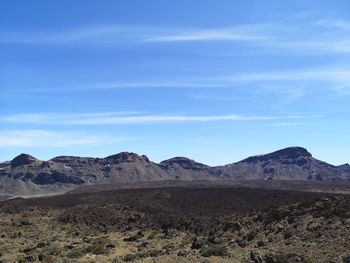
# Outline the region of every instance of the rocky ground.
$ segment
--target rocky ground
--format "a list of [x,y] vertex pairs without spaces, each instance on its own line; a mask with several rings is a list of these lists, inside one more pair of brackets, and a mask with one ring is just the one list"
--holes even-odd
[[350,196],[346,195],[246,189],[218,188],[164,188],[160,189],[137,189],[110,191],[90,194],[85,193],[32,199],[17,199],[0,203],[0,262],[228,262],[249,263],[326,262],[350,262]]

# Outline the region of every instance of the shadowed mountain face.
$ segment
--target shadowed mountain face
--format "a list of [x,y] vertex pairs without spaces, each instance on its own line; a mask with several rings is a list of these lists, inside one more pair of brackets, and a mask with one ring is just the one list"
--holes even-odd
[[170,174],[177,179],[181,178],[181,175],[192,180],[199,179],[215,179],[214,174],[214,169],[206,165],[184,157],[176,157],[161,162],[159,165],[163,170]]
[[217,167],[211,167],[183,157],[176,157],[157,164],[149,160],[146,156],[133,153],[124,152],[104,158],[98,158],[63,156],[56,157],[48,161],[42,161],[26,154],[21,154],[9,162],[0,163],[0,195],[26,195],[62,192],[73,189],[81,185],[112,184],[169,180],[218,180],[222,179],[257,180],[308,180],[327,181],[350,180],[350,166],[347,164],[339,166],[334,166],[315,159],[306,149],[298,147],[291,147],[268,154],[250,157],[239,162]]
[[349,180],[350,170],[347,170],[345,165],[338,167],[332,165],[318,160],[312,157],[312,156],[306,149],[299,147],[291,147],[268,154],[264,155],[250,157],[239,162],[225,166],[221,168],[226,173],[237,179],[252,179],[271,180],[275,179],[284,180],[313,180],[322,181],[345,180]]
[[296,160],[300,159],[305,160],[305,158],[309,158],[313,156],[305,149],[300,147],[291,147],[289,148],[283,149],[269,154],[257,156],[250,157],[242,161],[242,162],[251,163],[261,162],[273,160],[279,161],[292,160]]
[[33,163],[37,161],[37,159],[32,156],[31,156],[27,154],[20,154],[20,155],[14,158],[11,162],[11,166],[14,167],[25,165],[27,165]]

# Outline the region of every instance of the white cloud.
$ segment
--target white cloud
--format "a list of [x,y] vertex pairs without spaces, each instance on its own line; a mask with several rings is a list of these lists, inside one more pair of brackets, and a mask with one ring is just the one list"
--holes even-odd
[[[241,74],[235,74],[228,76],[223,76],[213,77],[206,81],[210,83],[218,83],[217,87],[229,88],[239,88],[242,83],[248,82],[255,82],[254,91],[256,93],[257,89],[261,89],[262,92],[270,94],[277,94],[280,96],[277,105],[279,107],[296,101],[308,95],[322,92],[330,93],[334,92],[344,95],[350,95],[350,67],[347,65],[339,65],[337,66],[319,68],[308,68],[293,70],[282,70],[254,72]],[[195,94],[192,99],[216,99],[214,96],[214,98]],[[228,100],[231,98],[225,97],[224,99]]]
[[290,50],[295,50],[299,52],[304,50],[304,55],[308,54],[323,53],[327,54],[338,53],[350,53],[350,38],[335,37],[329,36],[325,36],[322,38],[317,38],[309,40],[308,39],[302,40],[283,40],[269,43],[270,46],[273,47]]
[[[260,72],[252,72],[244,74],[237,74],[229,76],[206,76],[205,78],[201,78],[185,80],[180,81],[175,79],[160,81],[155,80],[136,82],[111,82],[99,83],[91,85],[87,85],[80,88],[83,90],[99,90],[108,89],[131,88],[223,88],[232,87],[231,83],[238,82],[271,81],[324,81],[347,84],[350,82],[350,67],[347,65],[339,65],[335,66],[318,68],[305,68],[294,70],[284,70]],[[70,90],[74,89],[73,86]]]
[[[75,91],[120,89],[135,88],[169,88],[174,89],[189,88],[193,89],[210,88],[235,88],[236,86],[231,84],[242,82],[267,82],[290,81],[301,81],[320,82],[330,82],[343,89],[350,85],[350,67],[347,65],[334,65],[334,66],[318,68],[303,68],[295,70],[280,70],[240,73],[224,76],[208,76],[201,78],[194,78],[179,81],[178,79],[162,80],[154,80],[135,82],[104,82],[79,86],[71,86],[66,88],[52,89],[33,89],[29,91],[45,93]],[[298,87],[298,94],[300,94],[302,88]],[[296,95],[296,91],[292,91],[292,96]]]
[[322,19],[317,21],[316,22],[315,20],[314,25],[322,27],[326,29],[332,29],[345,30],[349,30],[350,32],[350,22],[346,20],[340,19]]
[[[320,81],[339,82],[346,83],[350,82],[350,69],[346,68],[336,67],[331,68],[312,68],[293,70],[276,71],[262,72],[246,74],[239,74],[227,77],[226,80],[229,81],[245,82],[246,81],[293,81],[291,80],[300,81],[305,81],[303,80],[312,81]],[[226,78],[222,78],[223,81]]]
[[275,117],[267,116],[250,116],[230,114],[228,115],[144,115],[123,115],[111,113],[98,113],[76,114],[46,113],[41,113],[35,114],[14,114],[0,117],[0,121],[10,123],[33,124],[71,125],[118,125],[141,124],[150,124],[173,123],[196,122],[207,122],[230,121],[262,121],[275,119]]
[[28,44],[57,45],[69,45],[76,44],[80,45],[89,44],[93,44],[97,45],[102,44],[114,44],[127,41],[134,39],[140,39],[143,35],[143,29],[116,25],[98,25],[96,26],[92,26],[66,30],[67,31],[33,32],[3,32],[0,36],[0,42],[5,43]]
[[60,45],[83,44],[93,44],[97,45],[116,44],[126,42],[159,42],[202,41],[256,41],[266,39],[266,36],[258,34],[256,29],[261,27],[261,25],[246,25],[213,29],[196,29],[190,30],[182,28],[158,27],[143,27],[112,25],[97,25],[95,26],[77,28],[74,30],[68,30],[60,32],[1,32],[0,38],[0,42],[5,43],[30,44]]
[[266,23],[228,25],[216,28],[203,28],[151,26],[103,25],[93,25],[64,31],[42,32],[0,32],[0,43],[36,44],[51,45],[91,45],[97,47],[100,45],[103,47],[107,46],[114,47],[121,43],[146,43],[157,42],[161,43],[180,42],[230,41],[237,42],[245,42],[263,47],[266,52],[281,52],[287,49],[299,52],[304,51],[308,53],[322,52],[323,53],[350,53],[350,22],[346,20],[328,18],[319,20],[310,20],[288,19]]
[[113,89],[132,88],[215,88],[220,87],[224,84],[218,83],[209,83],[202,80],[198,81],[194,80],[183,81],[173,80],[169,80],[165,81],[151,81],[145,82],[147,81],[139,82],[110,82],[100,83],[93,85],[87,85],[83,87],[78,87],[74,89],[90,90],[88,89],[95,90]]
[[286,127],[299,126],[305,124],[302,122],[276,122],[278,123],[274,123],[262,125],[264,127]]
[[184,32],[186,33],[181,32],[176,34],[165,35],[153,37],[146,39],[146,41],[151,42],[176,42],[199,41],[255,41],[266,40],[267,38],[266,36],[262,36],[246,32],[240,32],[240,30],[236,30],[234,29],[227,29],[205,30],[200,30],[189,32]]
[[42,130],[13,130],[9,131],[0,131],[0,148],[17,147],[36,147],[40,148],[44,147],[47,148],[58,147],[81,146],[88,146],[114,143],[126,140],[128,140],[122,137],[120,137],[100,134],[96,135],[87,134],[83,132],[61,132]]
[[347,66],[333,66],[335,67],[321,68],[309,68],[294,70],[267,71],[265,72],[253,72],[249,74],[239,74],[218,78],[222,81],[225,81],[233,83],[256,82],[268,92],[273,93],[278,93],[283,96],[282,104],[292,102],[297,100],[312,92],[318,92],[322,90],[328,92],[334,92],[346,95],[350,94],[350,68]]

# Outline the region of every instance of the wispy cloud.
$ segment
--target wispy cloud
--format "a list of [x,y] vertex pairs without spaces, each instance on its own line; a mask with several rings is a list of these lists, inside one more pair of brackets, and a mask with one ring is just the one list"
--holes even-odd
[[232,41],[249,43],[262,46],[268,50],[278,52],[278,49],[291,49],[299,51],[306,51],[310,53],[320,52],[333,53],[350,53],[350,22],[345,19],[325,19],[305,21],[294,20],[274,21],[267,23],[228,25],[216,28],[197,28],[154,26],[101,25],[88,26],[79,28],[52,32],[12,32],[6,31],[0,32],[0,43],[36,44],[45,45],[77,45],[114,46],[120,43],[148,43],[157,42],[161,43],[180,42]]
[[332,66],[334,67],[314,68],[309,68],[293,70],[284,70],[260,72],[252,72],[249,74],[239,74],[218,78],[222,81],[227,81],[233,83],[256,82],[267,92],[272,93],[277,93],[281,95],[281,98],[278,104],[288,104],[297,100],[309,94],[313,94],[323,92],[339,93],[345,95],[350,94],[350,68],[347,66]]
[[9,131],[0,131],[0,148],[29,147],[44,148],[59,147],[82,146],[90,146],[115,143],[127,140],[126,138],[115,136],[99,134],[100,135],[95,135],[87,134],[83,132],[62,132],[42,130],[11,130]]
[[233,29],[200,30],[187,32],[183,32],[167,35],[152,37],[145,39],[145,41],[150,42],[179,42],[200,41],[260,41],[269,39],[267,36],[260,35],[256,33],[248,32],[244,32],[235,28],[231,28]]
[[299,126],[305,124],[302,122],[276,122],[278,123],[273,123],[260,125],[263,127],[286,127]]
[[113,25],[99,25],[95,26],[86,27],[52,32],[53,31],[48,32],[44,31],[40,32],[3,32],[0,36],[0,42],[3,43],[28,44],[55,45],[79,45],[92,44],[96,45],[115,44],[138,39],[139,40],[147,36],[143,28],[137,28],[125,26]]
[[9,123],[32,124],[70,125],[118,125],[141,124],[151,124],[174,123],[201,122],[215,122],[224,121],[228,122],[237,121],[261,121],[272,120],[276,118],[271,116],[249,116],[232,114],[224,115],[143,115],[122,115],[110,113],[76,114],[45,113],[44,113],[40,113],[36,114],[16,114],[0,117],[0,121]]
[[[236,88],[235,84],[242,82],[279,82],[302,81],[334,83],[331,87],[336,86],[343,89],[350,85],[350,65],[334,65],[326,67],[314,67],[282,70],[260,71],[253,71],[245,73],[239,73],[227,75],[212,76],[184,78],[176,78],[160,80],[154,79],[136,82],[132,81],[114,81],[95,83],[83,84],[75,86],[73,85],[65,87],[53,88],[34,88],[27,91],[28,92],[50,93],[55,92],[84,91],[90,91],[121,89],[140,89],[144,88],[165,89],[199,89]],[[303,88],[299,86],[297,91],[288,90],[289,95],[293,97],[299,96]],[[22,92],[26,92],[26,90],[19,90]],[[301,85],[305,87],[306,85]]]
[[338,54],[346,53],[350,53],[350,38],[335,37],[331,36],[325,36],[321,38],[310,39],[298,40],[290,39],[292,40],[284,40],[268,43],[272,47],[279,48],[285,50],[295,50],[299,52],[301,51],[305,54],[309,54],[322,53],[327,54],[340,53]]
[[322,19],[314,22],[314,25],[319,26],[324,28],[329,29],[345,30],[350,31],[350,22],[346,20],[340,19]]
[[255,29],[262,25],[249,25],[237,26],[213,29],[197,29],[189,30],[185,28],[157,27],[158,26],[148,27],[137,27],[114,25],[98,25],[88,27],[78,28],[74,30],[70,30],[54,32],[1,32],[0,39],[0,43],[34,44],[55,45],[89,44],[100,45],[124,43],[137,42],[141,43],[154,42],[171,42],[194,41],[257,41],[266,39],[267,37],[258,33]]
[[0,32],[0,43],[34,44],[51,45],[80,45],[104,46],[108,45],[112,47],[122,43],[134,43],[145,44],[149,43],[194,42],[221,41],[246,42],[255,45],[262,46],[267,52],[279,52],[286,49],[292,49],[298,51],[306,51],[310,53],[320,52],[327,53],[350,53],[350,22],[346,20],[336,19],[327,19],[304,21],[295,20],[286,20],[281,21],[272,21],[268,23],[243,24],[233,25],[225,25],[221,27],[213,28],[170,27],[162,26],[138,26],[116,25],[96,25],[79,28],[53,32]]
[[246,74],[239,74],[227,77],[227,80],[232,81],[279,81],[302,80],[325,81],[339,82],[350,81],[350,69],[346,67],[347,68],[335,67],[330,67],[328,68],[310,68],[294,70],[270,71]]
[[222,87],[226,85],[225,83],[219,83],[209,82],[204,79],[191,80],[183,81],[185,80],[180,81],[176,79],[170,80],[154,80],[135,82],[105,82],[94,84],[86,85],[78,87],[70,87],[69,90],[104,90],[115,89],[136,88],[134,89],[143,88],[215,88]]
[[[137,82],[119,81],[113,81],[74,86],[70,86],[46,89],[42,88],[37,88],[26,90],[10,90],[6,92],[18,96],[23,96],[23,93],[32,93],[45,94],[96,91],[104,91],[124,89],[189,89],[193,94],[188,97],[194,100],[221,101],[225,102],[243,100],[257,100],[262,96],[276,96],[280,97],[275,106],[269,104],[269,107],[276,108],[280,108],[292,103],[294,103],[307,96],[313,94],[333,94],[350,95],[350,66],[344,64],[325,67],[316,67],[280,70],[260,71],[253,71],[249,72],[215,76],[196,77],[177,79],[176,78],[159,80],[151,79]],[[203,121],[219,121],[221,116],[194,116],[142,115],[146,112],[112,112],[110,113],[104,113],[104,116],[82,116],[78,114],[75,116],[61,116],[57,114],[32,115],[0,116],[0,120],[9,121],[14,122],[16,118],[20,118],[21,122],[36,123],[44,122],[53,123],[57,122],[70,123],[79,123],[82,125],[86,122],[121,124],[128,123],[132,124],[137,123],[183,122],[188,121],[196,122]],[[215,96],[204,92],[194,93],[201,90],[206,91],[223,89],[223,91]],[[242,92],[240,96],[235,95],[230,97],[227,92],[231,90],[235,92]],[[228,117],[231,121],[238,119],[236,115]],[[252,83],[254,84],[254,89],[248,88]],[[4,90],[3,94],[7,94]]]

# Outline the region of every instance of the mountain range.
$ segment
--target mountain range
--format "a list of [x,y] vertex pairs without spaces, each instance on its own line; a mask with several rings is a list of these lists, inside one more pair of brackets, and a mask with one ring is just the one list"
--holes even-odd
[[184,157],[176,157],[157,163],[150,161],[146,156],[127,152],[123,152],[103,158],[63,156],[56,157],[46,161],[41,161],[28,154],[21,154],[10,161],[0,163],[0,195],[7,196],[45,195],[65,192],[86,185],[117,184],[172,180],[182,180],[186,181],[205,180],[285,180],[312,181],[350,181],[350,164],[336,166],[332,165],[314,158],[306,149],[299,147],[289,147],[272,153],[250,157],[241,161],[221,166],[209,166]]

